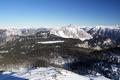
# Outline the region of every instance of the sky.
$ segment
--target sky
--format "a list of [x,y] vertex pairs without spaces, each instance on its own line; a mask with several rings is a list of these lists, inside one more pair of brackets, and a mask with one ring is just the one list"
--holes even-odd
[[84,25],[116,25],[116,24],[120,25],[120,0],[0,0],[0,27],[9,26],[37,26],[42,25],[46,26],[59,25],[67,25],[71,24]]

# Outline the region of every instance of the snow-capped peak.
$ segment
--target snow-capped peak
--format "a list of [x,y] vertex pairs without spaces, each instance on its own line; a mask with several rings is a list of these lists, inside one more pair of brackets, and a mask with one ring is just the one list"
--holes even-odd
[[92,36],[82,29],[79,29],[81,28],[73,25],[69,25],[67,26],[54,29],[56,28],[53,28],[50,32],[50,33],[60,37],[66,38],[70,38],[79,39],[83,41],[87,39],[91,39],[92,37]]

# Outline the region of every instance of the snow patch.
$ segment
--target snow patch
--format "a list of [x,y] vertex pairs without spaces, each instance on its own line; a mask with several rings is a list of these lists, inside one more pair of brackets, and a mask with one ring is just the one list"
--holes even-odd
[[59,43],[63,43],[65,41],[42,41],[40,42],[36,42],[39,44],[48,44]]

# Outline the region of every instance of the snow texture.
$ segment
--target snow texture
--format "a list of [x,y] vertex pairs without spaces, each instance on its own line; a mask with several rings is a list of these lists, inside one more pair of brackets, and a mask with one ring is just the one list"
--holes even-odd
[[110,80],[100,75],[96,76],[97,77],[89,76],[82,76],[66,70],[59,68],[49,67],[43,68],[45,67],[41,68],[33,69],[27,71],[27,72],[22,71],[24,72],[15,72],[17,73],[7,71],[0,74],[0,80],[26,80],[24,79],[33,80]]

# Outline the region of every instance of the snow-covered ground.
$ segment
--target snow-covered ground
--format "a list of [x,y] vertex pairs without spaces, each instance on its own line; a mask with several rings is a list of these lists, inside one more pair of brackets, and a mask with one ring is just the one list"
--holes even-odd
[[44,44],[48,44],[59,43],[63,43],[65,41],[40,41],[42,42],[38,42],[36,43]]
[[82,76],[66,70],[59,68],[49,67],[45,67],[47,68],[39,68],[25,71],[21,72],[15,72],[17,73],[11,72],[7,72],[9,71],[3,72],[0,74],[0,80],[26,80],[24,79],[28,80],[26,79],[31,80],[110,80],[100,75],[96,76],[97,77],[89,76]]

